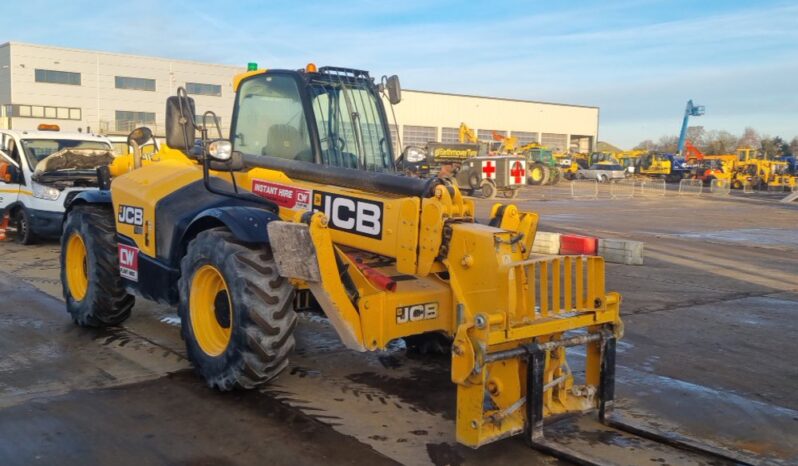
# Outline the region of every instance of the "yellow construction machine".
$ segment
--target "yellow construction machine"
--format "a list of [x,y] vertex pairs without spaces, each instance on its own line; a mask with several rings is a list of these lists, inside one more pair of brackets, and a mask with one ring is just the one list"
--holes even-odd
[[[619,293],[606,291],[602,257],[532,255],[538,216],[509,204],[494,204],[488,225],[476,222],[474,202],[462,196],[458,187],[439,177],[426,180],[396,175],[388,121],[380,93],[393,104],[400,101],[400,87],[395,75],[376,84],[366,71],[310,65],[300,70],[251,70],[234,78],[235,101],[229,141],[211,127],[195,125],[193,100],[182,89],[167,101],[166,145],[153,156],[142,156],[138,146],[151,137],[149,130],[137,129],[130,137],[135,152],[98,171],[101,190],[81,193],[68,206],[62,237],[61,275],[67,310],[79,326],[118,325],[129,316],[136,296],[177,306],[189,359],[210,386],[221,390],[256,387],[276,377],[286,366],[294,345],[295,293],[309,294],[316,300],[345,345],[355,351],[380,351],[395,339],[443,335],[451,340],[451,381],[457,385],[456,438],[471,448],[521,433],[533,444],[541,443],[545,418],[596,409],[603,420],[613,406],[616,342],[622,333]],[[572,372],[566,356],[569,347],[584,347],[584,371]]]
[[739,188],[748,185],[754,188],[767,189],[793,189],[798,183],[798,178],[790,174],[787,162],[768,159],[755,149],[748,147],[740,147],[737,151],[732,177],[732,187]]

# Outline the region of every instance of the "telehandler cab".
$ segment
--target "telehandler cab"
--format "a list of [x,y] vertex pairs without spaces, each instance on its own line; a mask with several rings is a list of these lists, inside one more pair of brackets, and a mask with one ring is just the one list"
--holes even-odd
[[[87,326],[117,325],[127,319],[134,304],[134,295],[177,306],[190,361],[211,387],[223,390],[254,387],[276,377],[287,365],[294,342],[293,331],[297,321],[292,298],[297,291],[313,295],[346,346],[356,351],[379,351],[398,338],[443,335],[451,340],[451,379],[457,386],[456,440],[472,448],[522,432],[533,446],[542,443],[544,417],[597,409],[602,420],[613,405],[616,339],[622,334],[618,293],[606,292],[602,257],[531,255],[539,216],[510,205],[494,204],[488,225],[476,223],[474,204],[444,180],[403,177],[394,173],[394,150],[381,92],[395,105],[401,98],[396,76],[375,83],[366,71],[309,65],[301,70],[251,70],[234,78],[235,102],[229,139],[210,138],[207,126],[195,127],[193,101],[181,90],[167,101],[166,147],[145,158],[137,147],[151,136],[146,129],[135,130],[130,139],[134,152],[97,171],[101,190],[82,193],[69,204],[62,237],[61,274],[67,309],[77,324]],[[584,375],[568,366],[566,348],[585,347]]]

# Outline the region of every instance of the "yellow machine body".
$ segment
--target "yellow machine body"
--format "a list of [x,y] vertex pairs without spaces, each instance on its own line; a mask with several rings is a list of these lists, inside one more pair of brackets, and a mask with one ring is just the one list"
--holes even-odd
[[[256,166],[232,172],[210,171],[210,176],[228,182],[233,175],[239,189],[276,201],[283,189],[303,201],[291,206],[280,204],[279,219],[267,225],[281,274],[312,293],[347,347],[359,351],[384,349],[394,339],[436,331],[453,338],[451,379],[457,386],[457,440],[472,448],[525,431],[540,420],[529,419],[530,352],[537,351],[544,362],[537,389],[544,403],[535,416],[543,417],[598,408],[603,341],[621,336],[620,295],[605,290],[603,258],[574,256],[538,256],[531,253],[538,222],[537,214],[518,210],[514,205],[495,204],[490,214],[492,226],[476,223],[473,201],[462,196],[457,186],[439,184],[430,197],[405,196],[294,179],[281,171]],[[118,233],[133,240],[141,255],[154,259],[157,255],[155,211],[161,199],[203,178],[202,164],[180,152],[165,146],[138,167],[130,156],[119,157],[111,167],[114,210],[119,212],[126,206],[139,206],[143,212],[140,226],[117,222]],[[324,201],[332,196],[345,197],[353,210],[362,202],[382,205],[380,234],[371,237],[334,228],[335,207]],[[579,382],[568,366],[565,348],[578,344],[586,348],[586,377]],[[356,300],[341,275],[345,268],[357,292]],[[375,276],[395,279],[393,288],[382,286]],[[242,79],[268,72],[251,72]]]

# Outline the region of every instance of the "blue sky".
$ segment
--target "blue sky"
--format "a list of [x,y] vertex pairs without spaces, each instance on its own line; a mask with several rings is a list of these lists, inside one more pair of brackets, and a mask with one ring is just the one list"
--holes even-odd
[[115,2],[7,0],[0,42],[9,40],[242,65],[253,60],[262,66],[296,68],[310,62],[369,69],[376,75],[398,73],[405,88],[497,96],[600,106],[601,114],[600,139],[628,148],[644,139],[677,133],[687,98],[707,106],[707,114],[694,122],[708,129],[725,129],[738,134],[748,125],[767,135],[798,136],[798,2],[685,1],[504,1],[482,2],[405,0],[293,1],[119,1]]

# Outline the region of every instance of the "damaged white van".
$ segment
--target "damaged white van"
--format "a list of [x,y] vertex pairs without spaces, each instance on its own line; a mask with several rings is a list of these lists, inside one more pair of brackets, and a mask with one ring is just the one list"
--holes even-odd
[[112,163],[114,155],[110,141],[105,137],[83,133],[65,133],[58,131],[55,125],[46,125],[47,130],[29,131],[0,130],[0,222],[4,219],[12,236],[20,243],[29,244],[39,238],[55,238],[60,236],[65,205],[80,192],[89,189],[96,189],[98,185],[97,168]]

